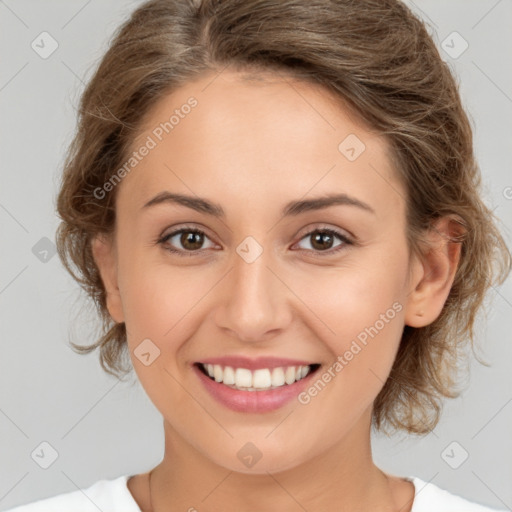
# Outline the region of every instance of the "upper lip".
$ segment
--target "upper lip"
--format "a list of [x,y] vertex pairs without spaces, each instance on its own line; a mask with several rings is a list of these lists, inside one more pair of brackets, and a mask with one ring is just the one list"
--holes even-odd
[[264,356],[257,358],[249,358],[242,356],[225,356],[221,357],[215,357],[204,359],[197,362],[205,365],[208,364],[224,366],[228,366],[236,368],[243,368],[253,370],[267,368],[273,368],[293,366],[308,366],[316,363],[309,361],[286,358],[279,358],[268,356]]

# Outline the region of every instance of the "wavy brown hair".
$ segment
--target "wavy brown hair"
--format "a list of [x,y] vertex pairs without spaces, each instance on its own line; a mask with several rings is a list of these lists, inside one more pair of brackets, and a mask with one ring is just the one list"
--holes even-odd
[[158,101],[188,81],[208,71],[221,72],[226,66],[255,73],[267,71],[317,84],[334,93],[365,124],[388,140],[390,156],[406,190],[409,249],[420,254],[421,235],[438,218],[448,214],[459,220],[465,234],[453,241],[461,244],[461,257],[452,288],[439,318],[424,328],[405,327],[391,374],[374,402],[372,426],[383,431],[390,427],[420,434],[430,431],[439,420],[443,397],[458,397],[456,370],[465,344],[469,339],[474,350],[474,321],[490,286],[502,283],[511,269],[511,256],[497,228],[497,220],[481,199],[480,172],[474,157],[471,126],[459,96],[458,85],[423,23],[399,0],[152,0],[141,5],[113,36],[108,49],[80,98],[77,131],[66,158],[57,207],[61,222],[57,232],[57,246],[61,261],[95,304],[103,322],[100,338],[90,346],[71,345],[81,354],[100,348],[100,363],[105,371],[120,378],[130,370],[124,323],[116,324],[107,311],[105,290],[91,251],[91,239],[99,233],[112,233],[115,221],[115,187],[99,200],[93,192],[106,183],[125,162],[145,116]]

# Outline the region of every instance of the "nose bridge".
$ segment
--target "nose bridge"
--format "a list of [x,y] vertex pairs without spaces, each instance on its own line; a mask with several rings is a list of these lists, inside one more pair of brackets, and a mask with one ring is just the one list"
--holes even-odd
[[286,288],[270,269],[273,265],[272,251],[264,247],[251,237],[247,237],[237,248],[233,256],[233,268],[228,274],[229,284],[222,308],[223,313],[217,317],[219,325],[232,331],[241,339],[248,341],[256,341],[266,338],[266,332],[282,329],[289,320],[290,314]]

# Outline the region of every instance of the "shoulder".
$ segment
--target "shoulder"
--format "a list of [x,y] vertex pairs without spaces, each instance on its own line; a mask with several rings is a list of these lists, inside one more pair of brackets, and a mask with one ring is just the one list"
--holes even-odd
[[131,495],[128,489],[127,484],[128,475],[124,475],[110,480],[105,479],[97,481],[89,487],[38,500],[6,510],[5,512],[98,512],[99,509],[105,512],[140,512],[140,509]]
[[505,509],[497,509],[473,502],[439,487],[432,483],[424,481],[418,477],[410,476],[407,479],[413,482],[415,489],[415,496],[411,512],[432,512],[436,511],[449,512],[506,512]]

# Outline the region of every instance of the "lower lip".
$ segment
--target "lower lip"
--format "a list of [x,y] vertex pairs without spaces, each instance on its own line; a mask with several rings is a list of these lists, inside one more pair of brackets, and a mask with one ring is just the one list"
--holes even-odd
[[283,406],[298,396],[308,384],[311,377],[316,371],[310,373],[302,379],[292,384],[283,386],[272,390],[258,391],[244,391],[231,388],[208,377],[194,364],[193,368],[196,373],[208,392],[219,402],[230,409],[239,412],[244,412],[261,413],[273,411]]

